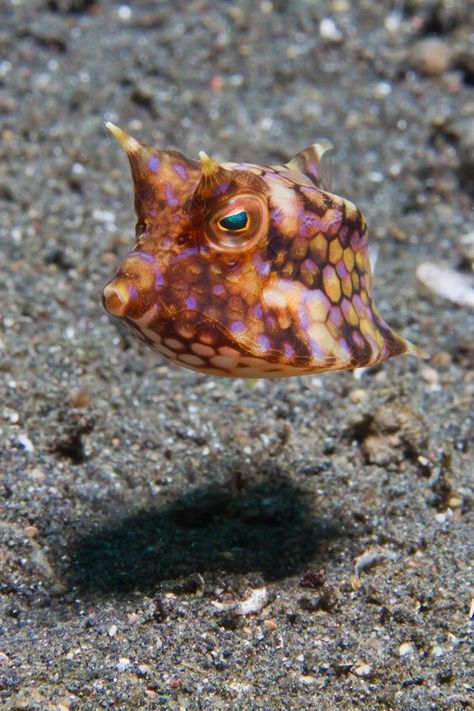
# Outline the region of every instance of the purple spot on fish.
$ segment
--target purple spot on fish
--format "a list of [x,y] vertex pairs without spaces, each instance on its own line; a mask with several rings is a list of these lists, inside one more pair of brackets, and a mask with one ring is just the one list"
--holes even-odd
[[371,320],[372,315],[370,310],[368,306],[364,304],[359,294],[355,294],[353,298],[353,304],[358,312],[362,313],[364,315]]
[[146,252],[139,250],[137,250],[131,253],[130,253],[129,257],[133,257],[137,256],[151,264],[155,264],[155,257],[152,255]]
[[172,244],[172,240],[169,238],[164,238],[162,241],[162,246],[165,248],[167,248]]
[[155,290],[159,290],[164,287],[165,283],[165,281],[162,273],[156,266],[155,268]]
[[270,272],[271,267],[271,263],[263,261],[259,255],[255,255],[253,258],[253,262],[257,270],[260,275],[265,276]]
[[354,330],[353,332],[352,330],[352,338],[355,344],[358,348],[362,348],[366,345],[365,344],[364,340],[359,332]]
[[152,172],[156,172],[159,170],[160,164],[160,160],[157,156],[153,155],[148,161],[148,167]]
[[188,296],[185,300],[186,307],[190,309],[196,309],[197,305],[197,301],[195,297],[193,296]]
[[257,337],[257,343],[259,347],[259,349],[263,351],[267,351],[269,350],[271,346],[270,339],[266,336],[262,334]]
[[179,261],[188,257],[193,256],[200,252],[200,251],[199,247],[191,247],[184,250],[173,258],[172,263]]
[[341,326],[343,321],[341,312],[339,308],[337,307],[332,307],[330,311],[330,320],[333,325],[337,327]]
[[353,232],[352,236],[351,237],[351,246],[354,251],[358,251],[360,249],[364,247],[366,242],[365,235],[362,235],[358,232]]
[[275,208],[271,210],[271,216],[273,221],[278,225],[282,223],[284,219],[284,215],[281,209],[279,208]]
[[129,295],[132,300],[136,300],[138,295],[138,291],[136,286],[132,284],[129,286],[128,292],[129,290]]
[[312,161],[307,164],[308,170],[308,171],[315,179],[319,179],[319,169],[318,164],[314,161]]
[[167,202],[170,207],[177,207],[179,203],[179,202],[173,193],[172,188],[169,182],[165,182],[165,195]]
[[277,324],[276,319],[272,316],[268,316],[265,321],[266,325],[266,329],[269,331],[274,331],[272,330],[276,329]]
[[345,247],[347,246],[349,231],[349,229],[347,225],[343,225],[340,230],[338,234],[338,237],[340,241],[342,246]]
[[220,296],[221,295],[225,292],[225,288],[222,284],[218,284],[214,286],[212,290],[214,295]]
[[298,308],[299,314],[299,322],[301,327],[306,330],[309,326],[309,319],[306,308],[306,305],[301,305],[299,309]]
[[259,319],[261,319],[263,316],[263,310],[261,305],[257,304],[254,308],[253,311],[255,316]]
[[312,272],[316,272],[317,268],[316,264],[310,259],[308,258],[306,259],[305,259],[302,266],[308,271]]
[[298,213],[301,219],[303,225],[307,228],[315,227],[319,226],[319,218],[314,214],[303,209],[299,209]]
[[303,296],[303,302],[307,308],[307,306],[316,306],[321,305],[322,309],[326,312],[328,311],[330,306],[330,302],[328,298],[324,292],[319,289],[316,290],[306,290]]
[[352,306],[351,302],[345,298],[341,301],[341,306],[342,312],[347,321],[351,320],[350,319],[350,315],[352,312],[351,310]]
[[233,321],[230,326],[230,330],[235,334],[241,334],[245,329],[245,324],[241,321]]
[[308,237],[312,231],[310,226],[303,223],[300,225],[299,234],[303,237]]
[[342,260],[337,263],[336,267],[336,271],[339,276],[341,279],[345,279],[348,275],[348,271],[343,261]]
[[326,354],[322,346],[319,342],[312,338],[310,340],[310,346],[312,357],[316,359],[321,361],[325,360]]
[[186,180],[188,176],[185,166],[179,163],[173,163],[171,167],[172,167],[177,174],[184,180]]
[[350,349],[348,346],[347,341],[344,339],[339,339],[338,344],[339,348],[339,351],[346,361],[349,361],[351,356]]
[[225,193],[228,190],[230,183],[229,181],[223,181],[215,188],[214,193],[215,196],[221,195]]
[[177,223],[179,223],[181,219],[179,215],[178,216],[177,214],[172,216],[172,222],[176,224]]
[[159,212],[155,209],[151,209],[148,211],[148,215],[151,217],[156,217],[158,213]]
[[336,233],[340,225],[342,218],[342,213],[338,212],[327,217],[321,217],[317,215],[308,213],[306,211],[305,218],[305,223],[310,224],[313,229],[329,234],[333,234]]
[[283,345],[283,352],[285,357],[289,359],[293,358],[295,354],[295,349],[290,343],[286,342]]

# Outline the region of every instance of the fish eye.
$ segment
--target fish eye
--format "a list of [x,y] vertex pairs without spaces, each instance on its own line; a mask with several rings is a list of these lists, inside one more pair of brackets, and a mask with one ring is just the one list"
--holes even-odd
[[222,229],[230,231],[235,232],[243,230],[247,227],[248,221],[248,215],[246,211],[242,209],[242,211],[229,215],[219,220],[219,225]]
[[213,248],[222,251],[246,251],[256,244],[268,232],[269,222],[269,213],[267,201],[263,195],[248,193],[243,193],[224,200],[217,204],[205,218],[204,227],[205,235]]

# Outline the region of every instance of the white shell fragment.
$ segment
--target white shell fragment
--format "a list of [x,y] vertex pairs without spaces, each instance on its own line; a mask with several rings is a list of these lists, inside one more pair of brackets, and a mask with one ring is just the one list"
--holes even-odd
[[474,308],[474,275],[459,272],[447,265],[438,264],[430,262],[424,262],[417,267],[416,274],[418,281],[431,292],[464,307]]
[[355,561],[354,571],[356,576],[359,577],[362,572],[390,560],[392,561],[397,560],[398,556],[395,552],[383,550],[367,550],[357,557]]
[[237,603],[221,603],[217,601],[212,602],[213,606],[220,610],[232,610],[234,614],[243,616],[255,614],[259,612],[268,604],[269,600],[267,590],[265,587],[252,590],[247,598]]

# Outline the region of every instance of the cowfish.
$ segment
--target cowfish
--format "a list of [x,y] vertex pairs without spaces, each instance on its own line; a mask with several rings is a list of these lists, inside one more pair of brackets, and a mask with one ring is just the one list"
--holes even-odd
[[174,150],[159,150],[143,144],[110,122],[105,125],[126,151],[131,166],[137,222],[134,245],[103,290],[103,305],[109,314],[123,320],[143,343],[180,366],[212,375],[250,378],[294,376],[317,372],[373,366],[399,354],[417,354],[416,348],[386,325],[373,302],[366,222],[358,208],[350,201],[329,191],[323,179],[323,157],[330,145],[326,140],[307,147],[285,165],[265,166],[252,163],[218,162],[201,151],[198,159],[188,158]]

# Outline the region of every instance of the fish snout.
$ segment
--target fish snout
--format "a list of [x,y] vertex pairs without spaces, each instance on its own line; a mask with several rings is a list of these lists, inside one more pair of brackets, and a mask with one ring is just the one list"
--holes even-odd
[[123,261],[113,279],[105,287],[103,291],[103,305],[107,312],[116,317],[139,319],[150,306],[155,296],[157,286],[161,285],[161,279],[157,277],[161,274],[148,254],[132,254]]

